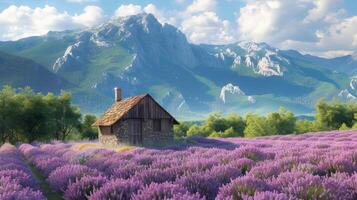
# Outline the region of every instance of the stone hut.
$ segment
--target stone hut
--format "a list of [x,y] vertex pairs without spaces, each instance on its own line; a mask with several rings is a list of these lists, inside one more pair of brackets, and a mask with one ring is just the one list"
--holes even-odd
[[121,144],[142,145],[162,145],[171,142],[173,139],[173,125],[179,122],[171,115],[158,103],[148,94],[144,94],[121,99],[121,88],[115,88],[115,103],[92,125],[98,128],[99,135],[98,136],[101,143],[112,146],[116,146]]

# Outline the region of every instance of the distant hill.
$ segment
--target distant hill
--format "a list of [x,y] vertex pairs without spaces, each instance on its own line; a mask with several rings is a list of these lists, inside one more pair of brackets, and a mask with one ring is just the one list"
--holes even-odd
[[[69,83],[67,89],[73,92],[75,101],[86,112],[102,113],[113,101],[113,87],[118,86],[122,87],[124,96],[132,95],[149,92],[171,112],[180,118],[199,118],[213,111],[245,113],[251,111],[264,113],[275,110],[282,106],[293,111],[298,114],[310,114],[316,100],[322,97],[330,98],[337,97],[346,101],[355,101],[357,92],[354,87],[357,80],[354,76],[357,72],[357,66],[353,56],[330,59],[321,58],[309,55],[303,55],[293,50],[285,51],[272,47],[265,43],[242,42],[226,45],[200,45],[190,44],[183,33],[173,26],[166,24],[160,24],[152,14],[141,14],[117,19],[89,29],[59,32],[50,32],[44,36],[26,38],[16,41],[0,42],[0,51],[33,60],[46,68],[50,75],[34,76],[26,82],[35,83],[48,76],[52,79],[65,80]],[[14,84],[22,77],[13,74],[7,79],[0,84]],[[12,67],[24,69],[18,63],[14,62]],[[49,89],[53,86],[45,86]]]
[[29,59],[24,58],[8,54],[0,51],[0,85],[10,85],[14,87],[22,87],[29,86],[35,90],[46,93],[49,92],[53,92],[58,93],[61,89],[65,89],[70,88],[70,84],[65,80],[59,77],[53,73],[43,66]]

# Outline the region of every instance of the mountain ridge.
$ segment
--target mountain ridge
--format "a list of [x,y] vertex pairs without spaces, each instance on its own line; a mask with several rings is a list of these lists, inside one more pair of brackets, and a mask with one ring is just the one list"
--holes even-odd
[[44,36],[33,37],[10,42],[0,42],[0,51],[5,51],[10,54],[27,58],[39,63],[61,79],[66,79],[72,86],[68,89],[74,94],[74,101],[86,112],[100,113],[112,103],[113,89],[116,85],[122,87],[125,96],[149,92],[171,112],[182,118],[189,116],[198,118],[214,111],[244,113],[250,111],[265,113],[283,106],[300,114],[306,114],[311,113],[314,102],[321,97],[331,98],[336,97],[344,90],[349,91],[342,94],[355,96],[357,92],[349,86],[357,72],[357,66],[351,56],[329,59],[302,54],[294,50],[282,50],[272,47],[265,43],[244,42],[222,45],[191,44],[180,30],[169,24],[161,24],[152,14],[140,14],[109,21],[98,26],[83,30],[56,32],[50,32]]

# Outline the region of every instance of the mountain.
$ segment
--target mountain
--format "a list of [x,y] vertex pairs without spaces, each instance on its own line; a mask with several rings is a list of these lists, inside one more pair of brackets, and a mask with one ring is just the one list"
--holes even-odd
[[65,80],[58,77],[43,66],[29,59],[24,58],[8,54],[0,51],[0,85],[10,85],[14,87],[20,87],[29,86],[35,90],[46,93],[51,92],[59,93],[61,89],[70,88],[70,84]]
[[[357,70],[357,66],[353,56],[330,59],[321,58],[309,55],[303,55],[293,50],[280,50],[265,43],[241,42],[225,45],[197,45],[189,43],[184,34],[172,25],[159,23],[152,14],[140,14],[108,21],[98,26],[83,30],[78,30],[59,32],[50,32],[43,36],[26,38],[16,41],[0,42],[0,50],[10,54],[32,60],[47,68],[55,76],[66,80],[71,86],[67,89],[73,93],[75,102],[86,112],[100,113],[108,107],[113,101],[113,87],[120,86],[123,90],[124,97],[132,95],[149,92],[171,112],[180,118],[198,118],[214,111],[244,113],[250,111],[264,113],[275,110],[283,106],[299,114],[310,114],[316,100],[322,97],[330,98],[337,97],[349,101],[354,99],[345,97],[357,94],[350,86],[357,83]],[[13,67],[20,67],[14,63]]]

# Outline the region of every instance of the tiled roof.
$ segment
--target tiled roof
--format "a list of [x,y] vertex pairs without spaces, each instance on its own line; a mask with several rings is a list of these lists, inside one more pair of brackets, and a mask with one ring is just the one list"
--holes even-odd
[[111,126],[121,118],[130,110],[141,101],[144,97],[148,95],[149,94],[142,94],[144,95],[133,96],[114,103],[97,121],[92,125],[95,126]]

